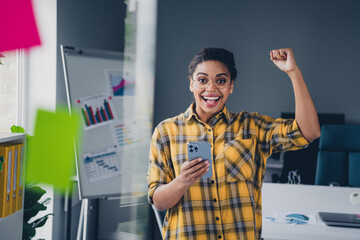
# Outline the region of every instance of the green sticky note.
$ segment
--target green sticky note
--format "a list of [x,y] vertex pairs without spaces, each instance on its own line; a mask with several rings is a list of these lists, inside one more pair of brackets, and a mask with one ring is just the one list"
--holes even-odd
[[67,108],[59,108],[54,112],[42,110],[38,110],[35,125],[34,137],[29,137],[28,139],[26,161],[26,182],[37,182],[51,184],[60,192],[64,192],[69,187],[70,177],[74,174],[75,160],[75,151],[74,144],[76,140],[76,146],[80,146],[79,142],[82,134],[82,128],[79,113],[73,109],[71,117]]

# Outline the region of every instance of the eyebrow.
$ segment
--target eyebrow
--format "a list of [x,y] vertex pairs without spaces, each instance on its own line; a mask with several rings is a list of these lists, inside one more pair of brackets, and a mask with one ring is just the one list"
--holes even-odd
[[[216,77],[223,76],[229,77],[228,76],[226,73],[219,73],[221,74],[217,74]],[[203,72],[198,72],[196,75],[196,76],[200,74],[202,74],[208,76],[208,74]]]

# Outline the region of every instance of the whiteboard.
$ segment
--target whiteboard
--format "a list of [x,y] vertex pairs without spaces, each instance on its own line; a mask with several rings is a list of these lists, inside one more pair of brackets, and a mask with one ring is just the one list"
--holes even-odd
[[[146,178],[149,146],[152,123],[152,116],[136,112],[138,107],[134,105],[141,96],[142,91],[138,91],[137,83],[134,78],[133,69],[123,69],[123,54],[119,52],[61,46],[64,73],[68,105],[80,111],[82,115],[83,135],[80,149],[76,149],[76,161],[80,198],[106,198],[116,196],[124,197],[143,196],[147,193]],[[152,112],[152,109],[148,111],[139,111],[145,113]],[[151,109],[152,106],[145,106]]]

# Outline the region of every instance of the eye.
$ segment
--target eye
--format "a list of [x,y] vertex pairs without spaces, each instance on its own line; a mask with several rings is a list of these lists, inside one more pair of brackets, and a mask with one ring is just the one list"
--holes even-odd
[[225,85],[227,81],[227,79],[219,79],[216,81],[218,85]]
[[204,78],[199,78],[197,79],[198,83],[199,83],[203,85],[203,84],[207,84],[208,80]]

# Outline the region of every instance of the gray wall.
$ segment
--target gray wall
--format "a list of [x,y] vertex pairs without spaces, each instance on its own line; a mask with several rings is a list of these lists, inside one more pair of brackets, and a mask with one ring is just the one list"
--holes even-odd
[[57,6],[57,64],[57,103],[63,103],[67,104],[66,99],[65,85],[60,50],[60,44],[67,46],[73,46],[83,48],[90,48],[117,51],[124,51],[124,20],[126,12],[126,6],[124,1],[116,0],[106,0],[102,1],[94,0],[59,0]]
[[228,0],[224,1],[214,0],[199,1],[187,0],[176,1],[172,0],[159,0],[157,46],[155,109],[154,124],[158,123],[165,118],[184,112],[193,99],[188,87],[187,66],[194,54],[203,47],[214,46],[226,48],[234,52],[239,73],[233,94],[229,99],[228,105],[231,111],[238,112],[244,110],[253,111],[279,118],[282,111],[294,111],[294,99],[291,83],[286,74],[277,69],[269,59],[269,51],[276,48],[291,47],[294,51],[297,62],[302,72],[319,113],[345,113],[346,122],[360,124],[360,84],[358,70],[360,66],[360,1],[322,0],[292,0],[264,0],[250,1]]

